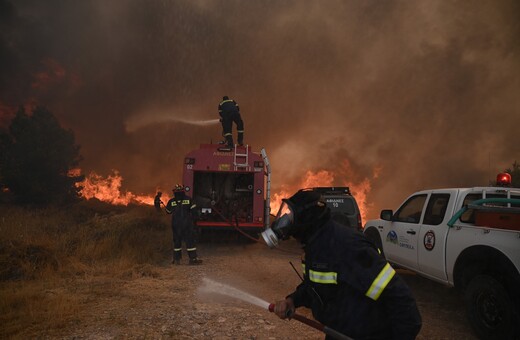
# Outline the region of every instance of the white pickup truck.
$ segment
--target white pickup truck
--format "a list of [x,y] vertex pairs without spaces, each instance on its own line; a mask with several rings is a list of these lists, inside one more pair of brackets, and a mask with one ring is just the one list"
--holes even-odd
[[395,212],[391,210],[381,210],[380,219],[366,221],[363,233],[376,244],[390,263],[414,271],[423,276],[438,282],[459,288],[463,291],[469,321],[477,336],[484,339],[520,339],[520,189],[500,187],[477,187],[428,190],[417,192],[408,197]]

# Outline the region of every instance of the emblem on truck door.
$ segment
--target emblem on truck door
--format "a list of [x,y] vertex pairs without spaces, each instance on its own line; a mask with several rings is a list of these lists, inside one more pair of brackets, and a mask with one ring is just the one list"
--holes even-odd
[[431,230],[429,230],[429,231],[425,233],[424,240],[424,245],[425,249],[429,251],[433,250],[433,249],[435,245],[435,235],[433,231]]
[[397,237],[397,233],[394,231],[392,230],[387,234],[386,241],[391,243],[396,244],[398,243]]

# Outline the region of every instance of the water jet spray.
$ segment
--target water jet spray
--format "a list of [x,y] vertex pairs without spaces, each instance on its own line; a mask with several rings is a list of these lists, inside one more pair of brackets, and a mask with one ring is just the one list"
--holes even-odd
[[151,125],[156,125],[162,123],[180,123],[189,125],[202,126],[207,126],[216,125],[220,123],[219,119],[204,119],[184,118],[178,117],[169,113],[153,113],[147,114],[135,115],[126,120],[125,125],[126,131],[130,133]]
[[[198,288],[199,293],[210,294],[216,294],[223,295],[239,299],[245,302],[247,302],[268,310],[273,313],[275,304],[271,304],[266,301],[247,293],[225,284],[214,281],[208,278],[203,278],[203,285]],[[344,340],[353,340],[353,339],[326,326],[314,320],[312,320],[302,315],[298,314],[293,311],[288,311],[287,316],[289,319],[294,319],[320,331],[335,339]]]

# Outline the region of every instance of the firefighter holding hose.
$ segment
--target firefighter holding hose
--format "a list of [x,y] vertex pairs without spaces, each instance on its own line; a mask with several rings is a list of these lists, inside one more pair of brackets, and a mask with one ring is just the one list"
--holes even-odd
[[[284,199],[274,222],[261,234],[269,247],[276,247],[279,241],[293,237],[302,244],[304,251],[302,259],[303,281],[295,290],[284,299],[274,303],[274,311],[281,319],[290,318],[296,308],[303,306],[311,309],[315,319],[331,329],[353,339],[415,339],[421,327],[421,318],[414,298],[409,288],[371,242],[359,232],[336,223],[330,217],[330,211],[319,193],[306,190],[301,190],[288,199]],[[327,333],[327,338],[333,338]]]
[[190,197],[186,195],[183,185],[175,185],[177,186],[173,189],[174,197],[169,200],[165,209],[168,214],[172,214],[173,250],[173,259],[172,263],[179,265],[182,258],[182,243],[184,242],[186,246],[190,265],[197,265],[202,263],[202,260],[198,259],[197,255],[197,251],[195,243],[195,237],[193,215],[193,211],[196,206],[192,201]]
[[218,104],[218,109],[223,130],[223,137],[226,139],[223,141],[229,149],[234,147],[232,132],[232,126],[235,122],[237,129],[237,141],[239,146],[243,146],[244,130],[244,124],[240,114],[240,109],[238,105],[235,100],[231,99],[227,96],[223,96],[222,101]]

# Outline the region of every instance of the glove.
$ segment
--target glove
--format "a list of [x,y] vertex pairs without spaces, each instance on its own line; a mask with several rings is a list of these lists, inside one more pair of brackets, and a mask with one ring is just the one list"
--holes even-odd
[[277,315],[282,319],[291,318],[291,317],[294,313],[295,309],[293,299],[289,297],[284,300],[278,301],[274,303],[274,308],[273,312]]

